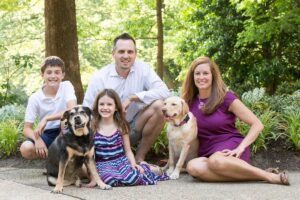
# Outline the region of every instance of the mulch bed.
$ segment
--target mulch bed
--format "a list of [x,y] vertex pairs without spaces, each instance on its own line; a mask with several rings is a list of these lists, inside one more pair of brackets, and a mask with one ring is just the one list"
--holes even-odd
[[[300,171],[300,151],[296,151],[287,147],[291,146],[284,141],[280,140],[274,142],[270,145],[269,145],[267,150],[262,150],[258,152],[252,156],[252,164],[263,169],[267,168],[272,167],[276,168],[277,167],[281,170],[285,169],[290,170]],[[34,160],[30,161],[22,158],[19,152],[17,154],[8,158],[0,158],[0,167],[6,167],[27,168],[45,168],[45,160]],[[147,160],[148,162],[157,164],[161,166],[165,164],[167,160],[167,156],[155,156],[150,154]]]

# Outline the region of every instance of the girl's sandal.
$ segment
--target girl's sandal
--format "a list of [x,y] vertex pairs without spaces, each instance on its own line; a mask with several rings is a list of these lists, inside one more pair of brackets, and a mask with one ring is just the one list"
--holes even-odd
[[283,185],[288,185],[286,186],[290,185],[290,183],[288,177],[288,171],[284,170],[286,171],[284,171],[280,173],[279,172],[280,178],[280,180]]

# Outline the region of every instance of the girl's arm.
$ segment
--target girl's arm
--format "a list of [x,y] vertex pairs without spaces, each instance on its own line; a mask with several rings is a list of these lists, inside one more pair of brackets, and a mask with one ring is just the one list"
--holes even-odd
[[129,134],[124,134],[122,135],[123,139],[124,147],[125,154],[129,160],[132,167],[137,169],[142,173],[144,172],[143,168],[140,166],[136,164],[136,161],[133,153],[131,149],[130,143]]
[[240,156],[246,148],[252,144],[257,138],[260,133],[263,129],[263,125],[260,120],[256,117],[254,113],[243,104],[239,99],[235,99],[232,103],[229,108],[229,111],[235,114],[240,120],[244,122],[250,126],[249,132],[240,144],[230,155],[235,155],[236,157],[240,157]]
[[131,149],[129,137],[129,134],[124,134],[123,136],[122,134],[123,140],[125,153],[130,162],[132,166],[135,166],[136,165],[136,161],[133,153]]

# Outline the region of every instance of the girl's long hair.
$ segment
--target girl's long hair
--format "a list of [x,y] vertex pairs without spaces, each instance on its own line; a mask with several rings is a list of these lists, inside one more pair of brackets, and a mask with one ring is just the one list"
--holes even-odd
[[194,72],[197,66],[201,64],[207,64],[211,67],[210,68],[212,75],[212,87],[211,96],[210,96],[202,109],[203,113],[206,114],[210,114],[214,112],[217,108],[217,107],[223,103],[227,90],[227,88],[221,77],[221,74],[219,68],[215,62],[213,61],[208,57],[198,57],[198,58],[194,60],[191,64],[189,69],[185,80],[183,83],[181,91],[182,97],[188,104],[190,107],[195,97],[196,98],[199,92],[199,91],[195,84],[194,77]]
[[100,98],[106,95],[114,100],[114,102],[116,106],[116,110],[113,116],[114,122],[115,122],[122,133],[123,134],[128,134],[129,132],[129,125],[125,117],[125,115],[123,112],[122,104],[119,95],[112,89],[104,89],[98,94],[94,102],[93,109],[92,108],[93,116],[92,125],[92,129],[95,133],[97,131],[101,117],[98,110],[98,103]]

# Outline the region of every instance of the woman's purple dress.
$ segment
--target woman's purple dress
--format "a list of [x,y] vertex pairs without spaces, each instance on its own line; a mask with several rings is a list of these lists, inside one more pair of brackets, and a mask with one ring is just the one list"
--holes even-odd
[[[194,100],[189,110],[193,113],[197,120],[198,132],[198,137],[200,145],[198,155],[201,157],[208,157],[214,153],[226,149],[234,150],[241,142],[245,138],[240,133],[235,126],[236,116],[231,112],[227,110],[231,104],[237,97],[231,92],[227,92],[224,98],[224,102],[219,106],[215,112],[209,115],[204,115],[200,109],[205,103],[207,99],[199,99],[197,96]],[[250,161],[250,149],[248,146],[243,153],[240,158],[244,160],[249,163]]]

